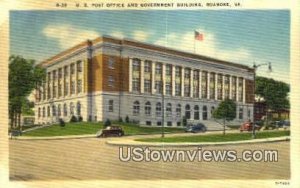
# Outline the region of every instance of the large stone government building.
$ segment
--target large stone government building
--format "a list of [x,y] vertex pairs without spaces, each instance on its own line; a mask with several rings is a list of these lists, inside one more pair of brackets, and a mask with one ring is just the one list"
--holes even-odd
[[[121,40],[107,36],[102,36],[92,41],[88,40],[49,59],[39,64],[46,69],[47,77],[41,89],[36,90],[36,123],[56,123],[60,117],[66,121],[72,116],[82,117],[83,121],[103,121],[107,119],[114,120],[128,116],[130,120],[138,121],[141,125],[152,126],[162,126],[162,114],[164,114],[165,126],[182,126],[183,115],[192,121],[210,121],[212,117],[212,112],[223,99],[228,98],[235,100],[237,104],[236,121],[242,121],[253,118],[254,86],[254,70],[246,66],[216,59],[163,47],[126,39]],[[162,95],[164,95],[164,104],[162,104]]]

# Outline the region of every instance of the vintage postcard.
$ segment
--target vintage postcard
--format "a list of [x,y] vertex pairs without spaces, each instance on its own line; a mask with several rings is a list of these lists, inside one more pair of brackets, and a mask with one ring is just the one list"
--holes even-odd
[[3,77],[1,81],[1,116],[3,120],[1,130],[3,137],[1,179],[6,187],[138,187],[142,186],[153,187],[300,187],[297,177],[299,146],[298,129],[299,94],[297,85],[299,74],[299,24],[296,2],[264,1],[255,3],[248,1],[75,1],[58,1],[39,2],[27,1],[3,2],[5,13],[1,19],[2,34],[1,57],[1,70]]

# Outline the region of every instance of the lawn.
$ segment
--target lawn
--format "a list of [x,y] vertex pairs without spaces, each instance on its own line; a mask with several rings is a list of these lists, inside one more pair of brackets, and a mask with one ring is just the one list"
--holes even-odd
[[[224,136],[221,134],[214,134],[206,135],[200,134],[196,136],[184,136],[172,137],[158,138],[154,138],[136,139],[136,141],[151,142],[169,142],[167,143],[174,142],[219,142],[234,141],[247,140],[251,140],[252,138],[252,134],[250,133],[229,133]],[[288,136],[290,135],[290,131],[268,131],[264,132],[259,132],[258,131],[256,139],[267,138],[284,136]]]
[[[78,123],[66,123],[66,127],[61,127],[58,125],[54,125],[47,127],[23,133],[24,136],[57,136],[74,135],[95,134],[101,129],[103,128],[103,123],[101,122],[96,123],[88,122],[82,122]],[[135,124],[127,123],[113,123],[115,126],[115,124],[119,124],[123,129],[125,133],[125,135],[148,134],[157,134],[161,133],[161,128],[159,127],[141,127]],[[165,133],[174,133],[183,132],[185,131],[181,128],[174,128],[164,127]]]

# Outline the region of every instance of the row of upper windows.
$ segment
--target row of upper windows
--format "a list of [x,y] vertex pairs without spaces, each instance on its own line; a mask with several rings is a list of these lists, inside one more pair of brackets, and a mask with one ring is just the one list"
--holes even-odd
[[49,83],[52,80],[61,79],[64,73],[64,77],[68,76],[70,71],[71,76],[72,75],[75,74],[75,67],[76,65],[76,70],[78,73],[82,72],[83,68],[83,62],[80,60],[74,63],[69,64],[71,65],[67,65],[62,68],[58,68],[57,70],[53,70],[53,71],[47,73],[47,79]]

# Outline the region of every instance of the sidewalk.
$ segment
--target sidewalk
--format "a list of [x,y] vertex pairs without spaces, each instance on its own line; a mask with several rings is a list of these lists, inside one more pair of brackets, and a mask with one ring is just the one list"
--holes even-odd
[[139,146],[158,147],[167,147],[165,146],[172,147],[186,147],[205,146],[211,146],[224,145],[243,144],[260,143],[273,142],[284,141],[288,141],[290,140],[290,136],[285,136],[281,137],[268,138],[260,139],[255,139],[239,141],[218,142],[200,142],[202,143],[196,142],[189,142],[171,143],[151,142],[144,142],[136,141],[133,139],[126,139],[119,140],[121,139],[107,140],[106,142],[107,144],[117,146]]

